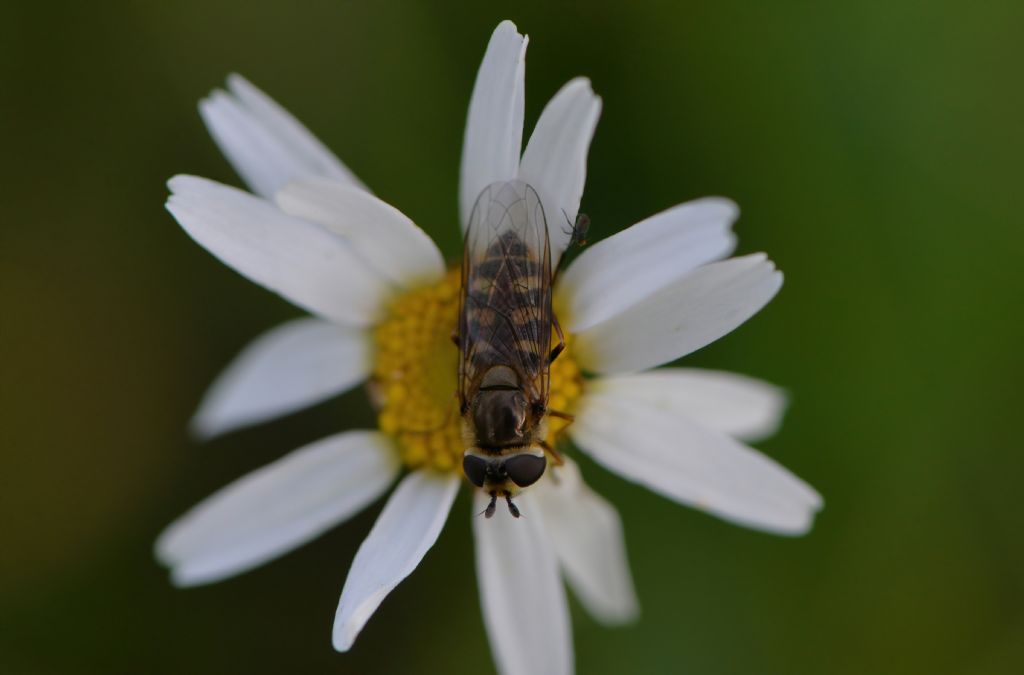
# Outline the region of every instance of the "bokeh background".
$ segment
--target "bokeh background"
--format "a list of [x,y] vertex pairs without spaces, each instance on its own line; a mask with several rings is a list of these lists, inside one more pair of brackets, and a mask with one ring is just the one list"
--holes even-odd
[[621,510],[644,616],[633,627],[605,630],[572,605],[579,673],[1024,673],[1024,518],[1021,510],[1024,253],[1022,210],[1024,7],[1018,0],[861,3],[719,1],[646,3],[190,2],[4,3],[0,28],[0,417],[0,671],[7,673],[488,673],[493,669],[478,607],[466,494],[422,567],[387,599],[349,655],[331,651],[329,630],[347,567],[381,505],[265,568],[211,587],[175,591],[151,556],[152,542],[165,523],[218,487],[312,439],[373,420],[358,390],[303,413],[203,445],[190,440],[184,427],[207,383],[252,336],[300,312],[230,271],[188,239],[163,209],[166,178],[183,171],[241,184],[207,137],[194,104],[232,70],[243,73],[293,111],[381,196],[408,213],[457,256],[455,189],[465,109],[488,35],[501,18],[512,18],[531,38],[527,64],[527,128],[550,95],[569,77],[586,73],[606,102],[592,150],[585,204],[597,239],[680,201],[710,194],[729,195],[741,204],[740,252],[768,251],[787,275],[783,291],[761,315],[685,362],[747,373],[784,385],[793,399],[782,433],[760,446],[822,491],[827,507],[806,539],[783,539],[741,529],[669,503],[582,460],[585,476]]

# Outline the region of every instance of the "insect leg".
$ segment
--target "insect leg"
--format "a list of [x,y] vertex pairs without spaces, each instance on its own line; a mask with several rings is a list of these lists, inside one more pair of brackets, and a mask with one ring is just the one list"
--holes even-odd
[[564,463],[564,459],[560,453],[551,445],[545,440],[543,440],[538,443],[551,457],[555,466],[562,466]]
[[568,230],[563,228],[562,233],[571,237],[570,244],[571,245],[575,238],[575,225],[569,217],[567,212],[562,208],[563,217],[564,217],[569,228]]
[[565,420],[567,423],[555,432],[556,441],[565,433],[569,425],[575,421],[575,416],[571,414],[555,410],[548,410],[547,414],[554,417]]
[[556,316],[552,315],[552,322],[559,340],[559,342],[550,352],[548,361],[549,365],[554,362],[557,357],[564,351],[566,345],[563,332],[559,322]]
[[554,417],[565,420],[571,423],[575,420],[575,416],[571,414],[556,410],[548,409],[547,414]]

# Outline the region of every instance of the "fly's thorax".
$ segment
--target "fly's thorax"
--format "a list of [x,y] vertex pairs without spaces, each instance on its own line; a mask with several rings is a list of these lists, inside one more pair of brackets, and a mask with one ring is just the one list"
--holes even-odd
[[486,447],[504,447],[522,445],[527,439],[527,420],[528,404],[522,391],[515,389],[481,390],[475,398],[471,410],[473,424],[476,431],[476,440],[479,445]]
[[[508,407],[503,405],[505,396],[520,398],[525,402],[522,392],[514,391],[499,397],[488,394],[482,398],[483,405],[471,406],[463,416],[461,422],[463,448],[475,448],[481,453],[497,456],[511,449],[526,447],[540,447],[542,443],[555,441],[551,436],[549,418],[543,411],[533,411],[527,404],[524,421],[520,424],[517,420],[519,412],[518,404]],[[498,426],[489,423],[490,417],[497,417],[502,423]],[[474,401],[482,400],[479,396]]]
[[469,445],[496,450],[511,447],[535,445],[545,440],[547,435],[546,412],[546,396],[529,395],[522,385],[519,376],[514,369],[503,365],[489,367],[481,378],[479,387],[463,411],[464,422],[471,431],[466,434]]

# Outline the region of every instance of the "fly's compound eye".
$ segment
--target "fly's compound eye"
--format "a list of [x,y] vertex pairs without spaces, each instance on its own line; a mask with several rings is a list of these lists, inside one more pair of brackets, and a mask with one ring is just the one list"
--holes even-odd
[[466,476],[472,484],[478,487],[483,486],[487,470],[487,462],[483,459],[474,455],[465,455],[463,461],[463,469]]
[[505,470],[509,478],[519,487],[526,487],[536,482],[544,473],[546,466],[546,459],[544,455],[521,454],[508,458],[504,463]]

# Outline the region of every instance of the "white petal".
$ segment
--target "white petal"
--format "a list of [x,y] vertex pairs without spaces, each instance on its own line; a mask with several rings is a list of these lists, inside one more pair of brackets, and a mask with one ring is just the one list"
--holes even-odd
[[167,528],[156,542],[156,556],[172,569],[172,578],[177,585],[186,586],[213,582],[245,571],[292,550],[353,515],[382,494],[395,478],[401,465],[387,437],[377,432],[351,431],[317,441],[247,475],[207,498]]
[[371,365],[369,339],[363,330],[343,327],[315,318],[302,318],[277,326],[250,343],[221,374],[208,391],[192,421],[192,430],[201,437],[209,438],[227,431],[289,413],[314,404],[348,389],[363,380],[369,373]]
[[575,354],[581,366],[589,370],[607,374],[637,371],[657,366],[690,353],[716,340],[739,326],[764,306],[782,286],[782,275],[763,253],[708,264],[699,268],[680,280],[653,292],[601,322],[583,330],[570,323],[568,327],[576,335]]
[[475,536],[477,573],[485,625],[498,670],[503,675],[561,675],[574,672],[571,629],[564,588],[559,577],[558,564],[544,525],[541,509],[527,492],[516,499],[523,516],[515,520],[501,505],[493,518],[487,519],[480,515],[489,498],[477,490],[474,508],[473,527]]
[[460,482],[456,474],[442,475],[426,471],[417,471],[405,477],[390,498],[371,531],[357,552],[343,589],[333,628],[333,645],[338,652],[350,649],[360,631],[386,596],[413,571],[437,539],[445,523]]
[[582,482],[577,464],[565,457],[563,466],[548,468],[549,475],[530,491],[543,512],[544,523],[557,556],[570,585],[588,612],[603,623],[611,625],[629,622],[637,617],[639,609],[627,558],[621,523],[616,509]]
[[256,194],[270,198],[286,183],[295,179],[322,176],[365,189],[361,182],[334,155],[288,112],[241,76],[232,74],[228,79],[229,93],[217,89],[200,103],[200,112],[213,138],[234,168]]
[[556,263],[571,239],[571,225],[575,222],[586,178],[586,164],[589,147],[601,110],[601,99],[594,94],[587,78],[575,78],[562,87],[544,109],[530,138],[520,164],[519,179],[533,186],[541,196],[549,228],[552,261]]
[[443,276],[445,269],[443,257],[429,236],[400,211],[361,189],[324,179],[316,179],[288,184],[276,197],[279,208],[289,214],[316,223],[346,238],[357,254],[382,276],[402,286],[409,287],[438,280]]
[[733,373],[696,369],[661,368],[641,374],[611,376],[592,381],[587,392],[604,393],[620,398],[627,398],[672,415],[681,415],[698,424],[743,440],[754,440],[771,436],[779,427],[786,405],[786,394],[779,388],[763,381]]
[[528,38],[518,33],[515,24],[507,20],[499,24],[492,35],[477,75],[470,103],[465,131],[460,176],[460,212],[463,229],[467,226],[473,205],[484,188],[494,182],[512,180],[517,177],[521,148],[524,111],[524,84],[525,54]]
[[586,249],[561,276],[558,282],[558,305],[569,310],[563,321],[571,317],[575,330],[584,330],[635,304],[651,293],[677,281],[699,266],[730,255],[737,241],[730,228],[740,212],[732,201],[722,198],[705,198],[679,205],[648,218]]
[[821,498],[815,490],[771,459],[724,434],[707,429],[669,411],[655,409],[645,403],[607,393],[588,393],[582,399],[575,423],[568,430],[578,446],[608,468],[671,499],[703,510],[735,523],[780,534],[799,535],[810,529],[814,514],[822,507]]
[[179,175],[168,181],[172,193],[166,206],[190,236],[225,263],[251,280],[278,293],[297,305],[331,320],[363,326],[371,323],[382,309],[388,293],[387,284],[354,254],[350,246],[340,237],[316,225],[286,215],[271,203],[234,188],[198,177]]

